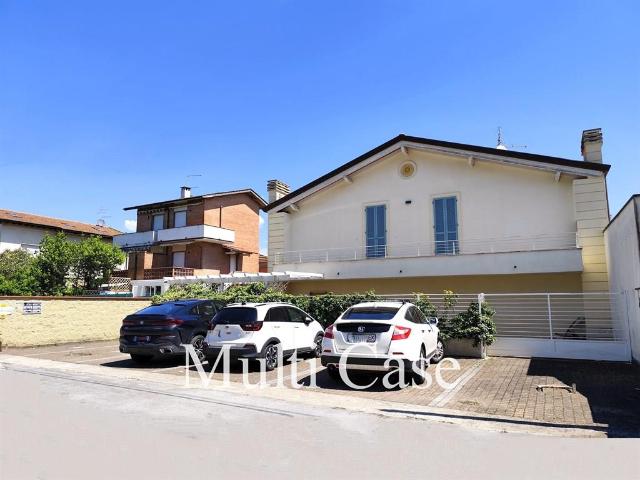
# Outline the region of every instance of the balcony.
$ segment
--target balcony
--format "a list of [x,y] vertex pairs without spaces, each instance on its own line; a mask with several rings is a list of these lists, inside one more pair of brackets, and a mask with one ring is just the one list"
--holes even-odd
[[274,265],[283,270],[294,270],[298,269],[324,274],[325,278],[361,278],[409,276],[467,275],[517,273],[577,272],[583,270],[581,252],[577,243],[576,232],[568,233],[539,235],[526,237],[517,236],[428,243],[393,244],[370,247],[366,246],[281,252],[274,254]]
[[144,280],[161,279],[165,277],[190,276],[194,275],[194,268],[174,267],[164,267],[162,268],[153,268],[144,270]]
[[230,243],[235,241],[235,233],[233,230],[203,224],[160,230],[156,231],[158,244],[179,242],[186,240],[191,241],[196,240],[209,241],[217,243]]
[[152,231],[138,232],[118,235],[113,238],[113,244],[124,250],[145,250],[152,246],[198,240],[201,241],[219,243],[232,243],[235,239],[235,231],[213,226],[201,224],[202,225],[196,225]]
[[152,245],[156,242],[156,231],[147,231],[145,232],[138,232],[118,235],[113,237],[113,244],[124,250],[128,250],[138,248],[148,247]]

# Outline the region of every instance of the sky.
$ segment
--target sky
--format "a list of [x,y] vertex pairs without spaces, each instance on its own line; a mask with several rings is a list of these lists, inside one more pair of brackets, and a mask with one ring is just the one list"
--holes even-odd
[[[580,136],[583,129],[601,127],[604,135],[604,162],[612,165],[608,178],[610,209],[614,215],[631,195],[640,190],[640,1],[497,2],[276,0],[222,2],[212,1],[52,1],[0,0],[0,207],[93,223],[99,218],[125,232],[136,216],[123,207],[178,197],[181,184],[192,185],[194,195],[249,187],[266,197],[266,181],[276,177],[296,188],[401,133],[485,146],[495,146],[498,125],[511,149],[580,160]],[[266,247],[266,226],[261,227],[262,250]]]

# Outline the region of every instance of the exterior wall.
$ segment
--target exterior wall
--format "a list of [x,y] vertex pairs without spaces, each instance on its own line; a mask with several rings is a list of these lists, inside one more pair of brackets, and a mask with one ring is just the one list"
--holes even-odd
[[434,293],[441,293],[445,290],[451,290],[457,293],[508,293],[581,292],[582,284],[580,273],[555,273],[551,274],[460,276],[393,278],[360,279],[350,280],[318,280],[292,281],[288,283],[287,291],[296,294],[318,294],[330,292],[341,294],[374,291],[380,294],[404,294],[413,292]]
[[573,181],[573,191],[578,240],[582,249],[584,269],[583,274],[583,291],[608,291],[609,287],[603,230],[609,222],[609,214],[606,185],[606,179],[600,178],[577,179]]
[[285,213],[269,213],[267,222],[268,234],[268,271],[270,272],[274,270],[274,263],[273,263],[277,253],[290,250],[287,242],[286,242],[288,231],[288,224],[289,214]]
[[[6,223],[0,223],[0,252],[7,250],[12,250],[34,246],[38,246],[46,234],[55,235],[59,230]],[[65,233],[68,239],[74,241],[80,241],[83,236],[76,234]],[[104,241],[111,242],[111,238]]]
[[[564,175],[556,182],[553,173],[525,168],[478,162],[472,168],[466,159],[434,153],[411,151],[411,158],[418,167],[413,177],[406,179],[399,175],[399,167],[406,159],[401,153],[397,152],[351,176],[353,183],[341,182],[298,203],[299,211],[287,214],[287,222],[270,218],[270,254],[284,243],[285,248],[290,251],[364,246],[364,209],[367,204],[387,204],[387,244],[394,245],[412,243],[430,243],[434,242],[432,201],[435,196],[458,196],[459,241],[478,239],[500,238],[506,236],[526,236],[576,232],[573,202],[572,179]],[[271,239],[279,236],[287,238],[278,245],[271,246]]]
[[[247,194],[231,195],[227,197],[216,197],[205,199],[205,219],[214,222],[208,224],[235,231],[235,240],[233,244],[234,248],[253,253],[258,253],[259,249],[259,212],[260,206]],[[257,265],[253,271],[257,272]]]
[[605,240],[607,263],[609,267],[608,276],[611,293],[618,293],[623,292],[622,298],[624,303],[619,306],[622,314],[626,313],[629,326],[631,349],[634,361],[640,363],[640,195],[636,195],[624,206],[605,231]]
[[[80,299],[69,297],[54,299],[49,297],[33,298],[0,297],[0,305],[13,307],[13,314],[0,316],[0,346],[5,347],[21,347],[75,342],[118,339],[121,322],[125,316],[145,307],[151,303],[147,300],[123,299],[98,299],[84,298]],[[42,314],[24,315],[22,311],[24,301],[42,301]]]

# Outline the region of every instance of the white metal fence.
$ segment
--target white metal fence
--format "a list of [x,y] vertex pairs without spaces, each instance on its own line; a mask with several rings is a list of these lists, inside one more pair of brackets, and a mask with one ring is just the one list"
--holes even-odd
[[[496,340],[489,350],[492,355],[566,358],[623,361],[630,361],[629,328],[624,293],[519,293],[515,294],[487,294],[482,297],[495,311],[494,320],[497,331]],[[451,298],[441,294],[427,295],[441,314],[454,315],[466,309],[471,302],[477,302],[480,297],[476,294],[457,295],[452,306]],[[385,299],[416,301],[416,295],[385,295]]]
[[340,261],[365,260],[372,258],[393,258],[424,257],[429,256],[509,252],[551,250],[576,248],[578,244],[575,231],[566,233],[543,234],[531,236],[509,236],[493,238],[469,239],[413,243],[350,247],[280,252],[274,253],[274,264],[284,264],[312,263]]

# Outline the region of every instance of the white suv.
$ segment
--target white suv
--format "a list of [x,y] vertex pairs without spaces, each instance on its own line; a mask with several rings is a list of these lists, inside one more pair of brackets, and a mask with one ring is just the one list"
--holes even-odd
[[397,368],[401,362],[406,373],[415,372],[412,366],[416,365],[422,374],[414,376],[416,383],[422,383],[424,379],[423,368],[427,365],[427,361],[438,362],[443,356],[443,346],[438,337],[437,318],[427,318],[414,304],[401,302],[369,302],[355,305],[344,312],[336,321],[325,330],[322,346],[321,364],[327,367],[329,375],[335,379],[340,379],[338,368],[342,355],[345,354],[345,368],[352,370],[379,371],[389,371]]
[[291,356],[295,350],[300,355],[320,356],[323,333],[322,326],[307,313],[290,304],[282,303],[243,303],[229,305],[218,312],[212,321],[213,329],[209,330],[205,339],[204,353],[209,363],[213,364],[224,346],[229,346],[232,358],[265,359],[266,370],[273,370],[278,364],[278,349],[282,349],[284,358]]

